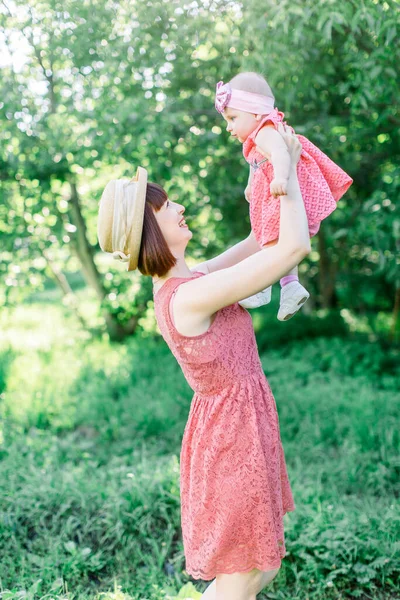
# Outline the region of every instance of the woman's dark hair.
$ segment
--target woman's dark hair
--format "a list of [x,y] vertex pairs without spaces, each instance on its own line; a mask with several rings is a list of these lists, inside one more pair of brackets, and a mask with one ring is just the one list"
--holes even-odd
[[168,196],[164,190],[160,185],[149,182],[147,186],[144,215],[143,227],[141,245],[138,260],[138,267],[141,273],[146,275],[162,277],[167,274],[170,269],[176,265],[177,260],[172,254],[167,244],[155,217],[154,212],[158,212],[167,200]]

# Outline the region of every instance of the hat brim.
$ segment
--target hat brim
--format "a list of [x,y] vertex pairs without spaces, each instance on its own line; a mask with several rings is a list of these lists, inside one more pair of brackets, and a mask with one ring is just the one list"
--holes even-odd
[[131,182],[136,182],[137,186],[134,211],[132,219],[132,226],[127,240],[128,244],[130,258],[128,263],[127,270],[130,271],[137,269],[142,236],[145,204],[147,188],[147,170],[142,167],[138,167],[135,175],[131,180]]

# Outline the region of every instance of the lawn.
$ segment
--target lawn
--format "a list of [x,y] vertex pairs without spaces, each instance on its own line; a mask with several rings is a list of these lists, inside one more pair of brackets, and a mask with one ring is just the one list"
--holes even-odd
[[[0,495],[0,588],[3,600],[50,598],[122,600],[165,600],[200,597],[206,582],[195,582],[186,574],[179,522],[179,449],[192,394],[164,341],[149,334],[134,338],[124,345],[110,345],[106,339],[91,340],[62,309],[41,303],[23,306],[2,318],[3,335],[0,347],[0,384],[2,427],[0,435],[0,475],[3,483]],[[277,579],[259,598],[316,600],[341,598],[386,599],[400,597],[398,553],[399,549],[399,397],[398,355],[395,350],[346,334],[339,328],[319,326],[322,337],[311,327],[314,337],[294,336],[286,342],[268,331],[268,324],[258,315],[256,319],[263,365],[277,400],[282,439],[297,510],[285,516],[287,555]]]

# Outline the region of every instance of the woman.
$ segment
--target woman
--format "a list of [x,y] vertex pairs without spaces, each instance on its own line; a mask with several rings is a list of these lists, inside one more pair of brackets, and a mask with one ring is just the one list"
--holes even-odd
[[133,181],[114,180],[107,185],[100,202],[98,236],[103,250],[128,263],[128,271],[138,267],[142,273],[153,275],[156,318],[162,334],[181,366],[187,380],[195,392],[183,437],[180,460],[182,529],[187,572],[197,579],[214,580],[202,596],[203,600],[255,600],[256,596],[277,574],[285,552],[283,515],[295,508],[286,469],[275,402],[260,363],[250,314],[237,303],[276,282],[310,252],[307,219],[295,169],[301,153],[301,143],[281,125],[280,132],[287,144],[291,157],[291,166],[287,196],[282,196],[279,240],[275,246],[259,248],[252,235],[221,255],[190,270],[183,256],[192,234],[185,222],[183,206],[170,201],[161,187],[147,182],[145,170],[140,168]]

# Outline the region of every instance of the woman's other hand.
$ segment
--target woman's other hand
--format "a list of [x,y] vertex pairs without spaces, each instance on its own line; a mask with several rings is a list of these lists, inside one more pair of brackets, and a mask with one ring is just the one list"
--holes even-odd
[[293,166],[297,165],[301,155],[302,150],[302,146],[297,136],[290,127],[286,126],[282,123],[278,123],[278,130],[287,145],[288,151],[290,155],[292,167]]
[[282,179],[274,178],[271,182],[270,187],[270,191],[272,195],[276,197],[277,196],[286,195],[287,193],[287,179]]

